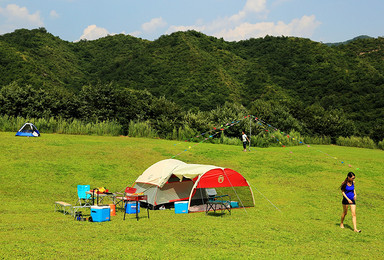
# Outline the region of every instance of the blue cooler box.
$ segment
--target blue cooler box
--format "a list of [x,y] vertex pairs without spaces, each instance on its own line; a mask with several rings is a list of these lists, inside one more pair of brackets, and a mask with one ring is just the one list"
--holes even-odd
[[238,208],[239,206],[238,202],[236,201],[232,201],[230,202],[231,208]]
[[182,201],[178,202],[175,202],[174,204],[175,210],[175,214],[184,214],[188,213],[188,201]]
[[[126,207],[126,214],[136,214],[136,202],[127,202]],[[140,213],[140,201],[138,204],[138,213]]]
[[91,206],[91,215],[93,222],[99,222],[110,221],[110,207],[108,206]]

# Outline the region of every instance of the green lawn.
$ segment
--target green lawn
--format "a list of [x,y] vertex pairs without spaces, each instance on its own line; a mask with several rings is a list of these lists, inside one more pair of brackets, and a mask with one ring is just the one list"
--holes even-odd
[[[89,184],[93,187],[103,186],[113,191],[120,191],[132,183],[144,170],[157,161],[169,158],[187,148],[192,144],[165,140],[122,137],[109,137],[44,134],[39,138],[14,137],[14,133],[0,133],[0,244],[0,254],[2,258],[134,258],[167,259],[204,258],[208,259],[269,258],[340,258],[383,259],[384,238],[384,184],[384,151],[334,146],[325,146],[273,148],[253,148],[251,152],[242,152],[240,146],[206,144],[192,145],[192,149],[176,158],[189,163],[208,164],[231,168],[243,174],[253,188],[256,204],[253,208],[234,210],[231,215],[208,215],[204,213],[176,214],[172,210],[152,211],[148,220],[142,212],[139,222],[131,214],[124,222],[122,212],[118,212],[112,221],[100,223],[79,222],[54,211],[54,201],[61,200],[75,204],[77,184]],[[356,173],[357,203],[357,221],[362,233],[353,233],[350,211],[347,216],[344,231],[338,227],[342,210],[339,186],[351,169]],[[269,203],[268,198],[279,210]]]

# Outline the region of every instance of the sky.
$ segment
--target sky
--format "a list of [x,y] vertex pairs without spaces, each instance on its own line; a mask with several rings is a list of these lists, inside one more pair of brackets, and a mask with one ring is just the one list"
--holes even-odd
[[384,0],[0,0],[0,35],[22,28],[32,29],[41,27],[45,27],[48,32],[66,41],[78,41],[82,39],[93,40],[110,35],[125,34],[152,41],[160,37],[177,31],[194,30],[228,41],[236,41],[262,37],[267,35],[278,36],[292,36],[308,38],[314,41],[329,43],[346,41],[360,35],[367,35],[373,37],[379,37],[384,36]]

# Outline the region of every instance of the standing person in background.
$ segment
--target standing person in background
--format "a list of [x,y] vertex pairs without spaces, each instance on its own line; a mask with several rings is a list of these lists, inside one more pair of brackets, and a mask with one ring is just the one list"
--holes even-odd
[[348,209],[348,204],[350,207],[352,215],[352,219],[354,230],[354,232],[356,232],[360,233],[362,231],[357,229],[356,224],[356,205],[355,203],[357,194],[354,185],[355,175],[353,172],[349,172],[346,178],[340,187],[343,197],[342,203],[343,209],[343,214],[342,212],[340,227],[344,229],[344,224],[343,224],[345,216],[347,215]]
[[242,133],[242,140],[243,144],[244,152],[246,152],[247,141],[250,142],[247,136],[243,130]]

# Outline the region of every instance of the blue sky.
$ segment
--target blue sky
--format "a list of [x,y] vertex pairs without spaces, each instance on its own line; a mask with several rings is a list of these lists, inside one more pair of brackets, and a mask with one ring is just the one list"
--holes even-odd
[[123,33],[150,40],[154,40],[163,35],[178,31],[193,29],[203,33],[230,41],[235,41],[261,37],[267,35],[282,36],[293,36],[309,38],[315,41],[330,42],[338,42],[348,40],[360,35],[368,35],[374,37],[384,36],[384,0],[192,0],[53,0],[0,0],[0,34],[8,33],[20,28],[32,28],[45,27],[47,31],[67,41],[77,41],[81,39],[93,40],[108,35]]

